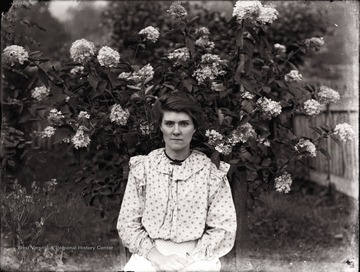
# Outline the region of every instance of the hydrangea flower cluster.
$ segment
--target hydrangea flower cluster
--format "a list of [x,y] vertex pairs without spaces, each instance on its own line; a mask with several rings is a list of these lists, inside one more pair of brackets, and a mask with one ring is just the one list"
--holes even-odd
[[201,36],[206,36],[210,35],[210,32],[208,28],[206,27],[201,27],[195,30],[195,34]]
[[330,88],[325,86],[321,86],[320,89],[320,90],[317,94],[319,98],[319,102],[322,104],[336,103],[337,102],[340,100],[340,96],[338,92]]
[[141,84],[142,82],[147,81],[152,79],[154,75],[154,71],[152,66],[149,64],[148,64],[136,72],[130,72],[128,73],[124,72],[119,75],[119,78],[122,79],[131,80],[138,84]]
[[316,157],[316,147],[311,141],[307,139],[301,138],[297,144],[295,145],[295,149],[300,153],[302,153],[304,150],[307,154],[305,155],[308,155],[312,157]]
[[199,37],[195,42],[195,46],[196,45],[200,47],[202,47],[206,50],[210,51],[215,48],[215,43],[211,41],[210,41],[208,36],[201,36],[203,37]]
[[324,44],[324,39],[323,37],[317,38],[319,37],[312,37],[314,38],[306,39],[304,42],[304,43],[308,49],[310,49],[316,52],[319,51]]
[[216,145],[216,143],[223,140],[224,138],[224,136],[220,133],[213,129],[211,130],[206,130],[205,136],[208,137],[208,143],[211,145]]
[[284,81],[291,82],[298,82],[302,80],[302,74],[299,73],[298,70],[292,70],[287,74],[286,74],[284,78],[286,80]]
[[78,120],[81,119],[85,119],[83,118],[87,119],[90,119],[90,116],[87,111],[80,111],[80,112],[77,118]]
[[208,51],[210,51],[215,48],[215,43],[209,40],[210,31],[209,30],[207,27],[202,27],[197,29],[196,28],[195,34],[199,36],[198,37],[195,41],[195,45],[196,45],[203,48]]
[[61,111],[58,111],[58,110],[54,108],[55,109],[51,109],[47,117],[47,121],[48,120],[50,124],[55,125],[59,125],[63,122],[62,121],[61,119],[65,117],[64,116]]
[[187,47],[183,47],[174,50],[168,54],[168,58],[171,60],[175,60],[174,66],[178,65],[181,62],[179,61],[183,61],[183,62],[189,59],[190,58],[190,54],[188,49]]
[[50,91],[49,89],[44,86],[39,86],[41,87],[35,87],[31,92],[31,96],[38,101],[40,101],[42,100],[49,95]]
[[199,84],[205,83],[204,82],[208,79],[212,82],[216,77],[220,75],[225,75],[226,71],[222,69],[226,62],[225,61],[220,59],[217,55],[209,54],[204,54],[201,59],[200,63],[199,68],[194,71],[193,75],[197,80]]
[[223,143],[219,143],[219,144],[215,146],[215,150],[216,150],[220,153],[225,155],[229,155],[232,151],[232,146],[229,144]]
[[70,48],[70,55],[73,60],[74,61],[80,63],[84,63],[88,61],[94,56],[96,52],[96,48],[94,44],[95,43],[90,42],[85,39],[79,39],[72,43],[71,47]]
[[258,106],[265,119],[270,119],[277,116],[281,113],[282,109],[280,102],[277,102],[272,100],[265,97],[262,97],[258,99],[256,103]]
[[115,50],[107,46],[103,46],[99,51],[97,58],[101,66],[107,67],[110,68],[115,67],[119,64],[120,58],[120,54]]
[[187,17],[188,14],[185,8],[181,5],[180,1],[178,1],[171,4],[171,5],[167,11],[172,17],[179,18],[181,19]]
[[70,73],[76,75],[76,74],[80,74],[84,71],[84,67],[82,66],[76,66],[70,70]]
[[210,130],[206,130],[205,136],[208,138],[208,143],[213,146],[214,146],[217,151],[222,154],[227,155],[231,153],[234,146],[240,142],[244,143],[252,139],[257,139],[257,133],[249,122],[241,126],[232,131],[230,137],[226,137],[214,129]]
[[346,142],[349,140],[351,140],[355,137],[355,133],[351,126],[347,123],[341,123],[336,125],[334,130],[334,134],[338,134],[341,140],[341,141]]
[[158,29],[152,26],[149,26],[141,30],[138,34],[143,36],[145,41],[150,41],[148,42],[154,43],[159,39],[160,33]]
[[282,175],[276,178],[275,179],[275,187],[276,191],[280,192],[289,193],[291,189],[292,182],[293,182],[290,174],[286,172],[285,171]]
[[242,20],[249,19],[255,21],[257,21],[262,24],[271,23],[278,18],[278,14],[277,10],[269,6],[263,6],[260,1],[239,1],[241,0],[237,1],[233,9],[233,15],[232,13],[233,18],[235,16],[238,22],[241,22]]
[[269,6],[264,6],[260,9],[260,13],[257,19],[261,24],[270,24],[275,20],[277,19],[279,14],[277,10]]
[[110,116],[110,120],[117,125],[126,125],[128,119],[130,115],[130,114],[127,108],[125,110],[118,104],[114,104],[111,109]]
[[282,45],[278,43],[275,43],[274,45],[274,49],[279,52],[282,53],[286,53],[286,46]]
[[77,130],[75,135],[71,138],[71,142],[73,143],[75,148],[77,149],[81,148],[86,147],[90,144],[91,140],[89,136],[85,131],[87,128],[83,126],[79,126]]
[[4,62],[5,63],[11,66],[13,66],[18,63],[20,64],[24,64],[25,61],[27,61],[29,56],[27,51],[21,46],[15,45],[9,45],[11,46],[7,46],[3,51],[3,55],[2,58]]
[[233,12],[232,17],[236,16],[237,21],[241,22],[239,21],[246,19],[250,19],[255,20],[260,14],[260,10],[261,12],[262,5],[260,1],[237,1],[233,9]]
[[253,138],[257,138],[257,134],[253,127],[250,123],[243,124],[245,125],[240,126],[232,132],[231,136],[228,141],[234,146],[235,145],[240,142],[244,143],[248,141],[249,139]]
[[49,138],[55,134],[56,129],[52,126],[48,126],[41,132],[40,133],[41,138]]
[[317,101],[313,99],[310,99],[304,102],[304,106],[305,114],[310,116],[315,115],[316,115],[320,114],[324,107],[324,106]]

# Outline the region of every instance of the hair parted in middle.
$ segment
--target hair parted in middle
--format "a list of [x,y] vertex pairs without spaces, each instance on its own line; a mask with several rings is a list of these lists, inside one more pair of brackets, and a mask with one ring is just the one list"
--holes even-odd
[[155,102],[152,108],[152,117],[155,122],[160,126],[163,118],[164,111],[184,112],[188,114],[192,118],[195,128],[197,128],[204,123],[204,113],[198,101],[194,97],[189,94],[183,92],[177,91],[172,92],[162,96]]

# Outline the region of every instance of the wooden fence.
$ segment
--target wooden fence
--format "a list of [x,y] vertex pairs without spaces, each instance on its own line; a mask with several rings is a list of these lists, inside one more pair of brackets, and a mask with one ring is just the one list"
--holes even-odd
[[[357,97],[343,97],[340,103],[331,105],[328,112],[325,111],[316,117],[311,118],[301,115],[295,116],[293,124],[294,134],[299,137],[316,137],[318,134],[310,128],[311,126],[318,127],[325,124],[332,126],[345,122],[350,124],[353,128],[356,134],[356,138],[349,142],[339,145],[329,138],[321,141],[320,146],[329,152],[332,158],[329,161],[323,153],[318,152],[317,157],[309,159],[307,171],[305,174],[311,180],[326,186],[330,182],[334,184],[337,190],[348,195],[358,199],[358,178],[359,172],[358,168],[359,164],[358,149],[359,112],[358,109]],[[330,174],[330,180],[327,174]]]

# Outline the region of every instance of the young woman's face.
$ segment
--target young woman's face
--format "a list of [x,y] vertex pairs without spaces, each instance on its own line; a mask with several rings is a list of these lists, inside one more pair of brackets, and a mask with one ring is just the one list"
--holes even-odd
[[163,117],[160,129],[161,129],[165,143],[166,151],[171,153],[175,153],[188,152],[190,148],[190,143],[194,134],[196,130],[193,122],[191,117],[185,112],[181,112],[165,111]]

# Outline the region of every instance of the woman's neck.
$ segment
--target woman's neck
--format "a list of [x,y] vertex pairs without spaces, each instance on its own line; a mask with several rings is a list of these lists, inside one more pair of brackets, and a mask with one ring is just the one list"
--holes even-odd
[[169,157],[171,160],[182,161],[189,157],[190,153],[190,149],[178,150],[179,151],[170,150],[166,148],[165,147],[165,152],[168,158]]

